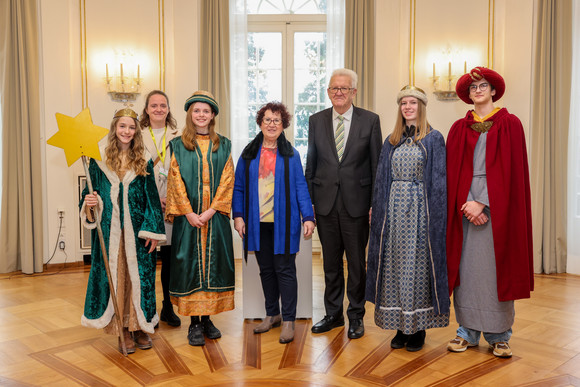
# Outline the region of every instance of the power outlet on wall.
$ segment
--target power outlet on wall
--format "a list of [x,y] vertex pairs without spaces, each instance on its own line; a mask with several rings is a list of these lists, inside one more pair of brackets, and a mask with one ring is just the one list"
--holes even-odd
[[64,250],[65,249],[66,241],[66,233],[61,228],[61,231],[58,237],[58,246],[60,250]]
[[65,225],[65,218],[64,220],[65,210],[62,208],[58,208],[57,211],[57,226],[62,229]]

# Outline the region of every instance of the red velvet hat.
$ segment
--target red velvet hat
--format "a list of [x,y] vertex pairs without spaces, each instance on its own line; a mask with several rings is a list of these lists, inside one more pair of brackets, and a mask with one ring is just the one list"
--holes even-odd
[[496,93],[492,98],[493,103],[498,100],[503,96],[505,90],[505,82],[502,76],[494,70],[483,67],[475,67],[467,73],[460,77],[456,84],[456,91],[459,98],[467,104],[473,104],[473,101],[469,97],[469,88],[472,83],[485,78],[491,86],[495,89]]

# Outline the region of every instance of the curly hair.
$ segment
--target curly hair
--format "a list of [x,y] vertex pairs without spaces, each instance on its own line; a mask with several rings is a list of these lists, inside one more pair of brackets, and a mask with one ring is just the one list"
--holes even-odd
[[147,113],[147,109],[149,102],[150,98],[155,95],[160,95],[166,98],[167,105],[168,109],[168,113],[164,124],[172,129],[177,129],[177,123],[171,112],[169,105],[169,100],[167,96],[163,91],[159,90],[152,90],[147,96],[145,101],[145,105],[142,112],[140,120],[140,124],[141,128],[146,128],[151,125],[150,120],[149,114]]
[[[181,138],[184,145],[188,150],[192,151],[196,149],[197,145],[196,136],[197,138],[197,130],[192,118],[192,111],[197,103],[203,103],[210,106],[204,102],[195,102],[190,105],[187,111],[186,116],[186,124],[183,130]],[[215,115],[210,122],[208,126],[209,132],[209,137],[213,144],[212,148],[212,152],[216,152],[218,149],[220,144],[220,140],[215,130]]]
[[[147,162],[144,155],[145,151],[142,134],[140,128],[139,122],[133,118],[136,126],[135,133],[127,153],[128,168],[134,171],[137,175],[144,176],[148,175],[147,168]],[[105,149],[106,165],[113,171],[117,173],[121,172],[122,165],[122,161],[120,156],[121,150],[120,142],[116,134],[116,127],[121,117],[117,117],[113,119],[110,127],[110,131],[108,135],[108,143]]]
[[280,102],[270,102],[262,106],[256,115],[256,122],[260,127],[261,125],[266,111],[269,110],[273,113],[279,113],[282,119],[283,129],[290,127],[290,122],[292,117],[288,111],[286,106]]

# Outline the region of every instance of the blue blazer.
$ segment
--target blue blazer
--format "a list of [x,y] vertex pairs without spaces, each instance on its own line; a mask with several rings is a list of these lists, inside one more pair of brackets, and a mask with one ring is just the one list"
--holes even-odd
[[[261,149],[261,145],[257,155],[250,163],[249,170],[249,184],[247,185],[245,179],[246,175],[245,171],[246,161],[240,157],[236,168],[232,207],[233,217],[243,217],[246,224],[246,238],[248,238],[248,251],[260,251],[260,225],[258,187],[258,178]],[[303,221],[314,221],[314,215],[311,200],[300,160],[299,152],[293,147],[294,154],[289,159],[289,174],[291,219],[290,224],[290,254],[298,253],[299,248],[301,229],[301,213]],[[278,150],[276,160],[274,198],[274,254],[285,254],[285,240],[286,206],[284,172],[284,158]],[[247,186],[249,190],[249,213],[245,215],[245,192]]]

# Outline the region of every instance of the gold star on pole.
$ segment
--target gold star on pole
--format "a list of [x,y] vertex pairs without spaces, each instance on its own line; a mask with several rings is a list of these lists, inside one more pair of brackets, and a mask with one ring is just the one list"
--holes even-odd
[[63,114],[56,113],[56,118],[59,129],[46,143],[63,149],[65,153],[66,158],[69,168],[80,156],[87,156],[101,161],[101,158],[98,143],[102,138],[108,134],[109,130],[93,124],[89,108],[86,108],[74,118]]

